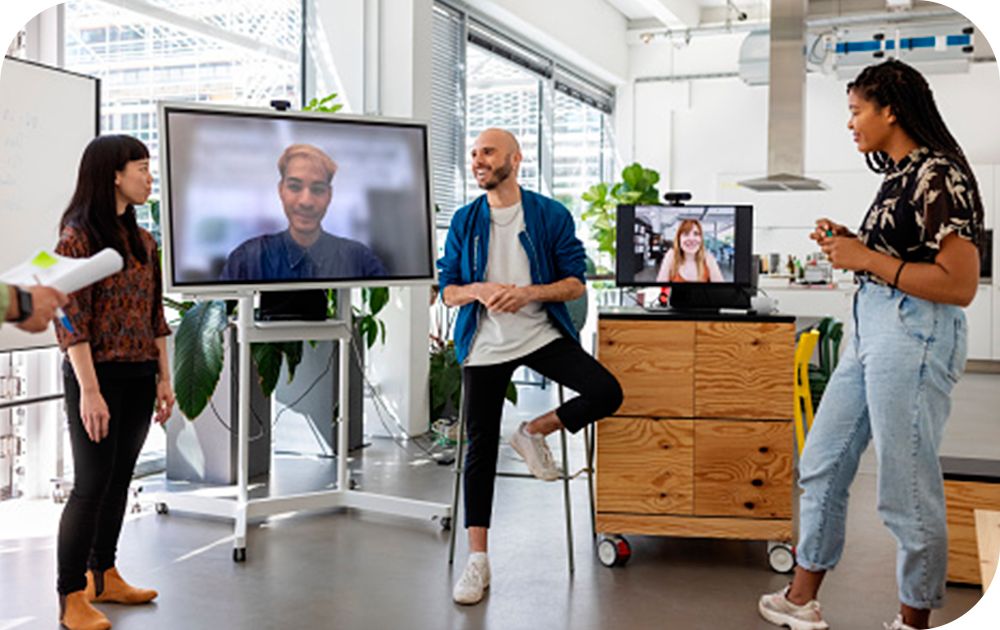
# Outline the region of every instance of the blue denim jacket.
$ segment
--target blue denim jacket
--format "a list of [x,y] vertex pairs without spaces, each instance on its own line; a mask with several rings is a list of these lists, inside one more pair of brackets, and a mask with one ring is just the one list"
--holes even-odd
[[[526,229],[519,234],[519,239],[528,256],[533,284],[548,284],[570,277],[575,277],[585,283],[585,254],[583,245],[575,234],[575,225],[571,214],[561,203],[522,188],[521,195]],[[443,300],[444,289],[450,284],[463,285],[485,281],[490,231],[490,211],[486,195],[482,195],[471,203],[461,208],[454,214],[447,237],[444,256],[438,261],[440,291]],[[479,309],[483,306],[477,302],[472,302],[461,307],[455,326],[454,333],[457,360],[464,363],[478,326]],[[569,338],[578,341],[578,335],[565,304],[561,302],[544,303],[547,313],[558,329]]]

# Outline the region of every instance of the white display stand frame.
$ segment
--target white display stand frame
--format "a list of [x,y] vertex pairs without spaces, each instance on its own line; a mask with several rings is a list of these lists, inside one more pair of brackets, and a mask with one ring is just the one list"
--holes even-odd
[[[246,560],[247,524],[250,519],[308,510],[319,510],[339,507],[359,509],[437,522],[446,529],[452,526],[451,505],[384,495],[351,489],[347,459],[349,398],[349,361],[351,350],[350,294],[348,290],[338,290],[338,318],[319,322],[298,321],[260,322],[253,319],[254,294],[240,294],[237,322],[238,358],[238,446],[237,485],[212,491],[211,497],[197,492],[160,492],[153,495],[158,513],[165,514],[171,509],[191,514],[230,519],[234,521],[233,560],[240,563]],[[249,445],[251,366],[251,342],[308,341],[335,340],[339,342],[339,397],[337,419],[337,443],[335,452],[337,471],[335,489],[281,496],[249,498]]]

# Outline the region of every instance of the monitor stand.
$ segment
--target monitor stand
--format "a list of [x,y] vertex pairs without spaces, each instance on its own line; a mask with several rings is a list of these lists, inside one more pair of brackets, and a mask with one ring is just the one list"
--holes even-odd
[[257,321],[323,321],[327,319],[327,291],[323,289],[312,289],[292,291],[265,291],[260,293],[260,300],[256,315]]
[[751,287],[731,284],[694,283],[690,284],[674,284],[671,288],[668,303],[665,307],[660,301],[648,310],[661,312],[665,311],[699,313],[717,313],[722,309],[749,310],[751,306],[750,298],[752,291]]

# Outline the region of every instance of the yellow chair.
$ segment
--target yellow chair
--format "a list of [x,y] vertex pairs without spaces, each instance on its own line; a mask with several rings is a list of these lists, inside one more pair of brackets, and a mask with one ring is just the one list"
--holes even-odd
[[800,335],[796,348],[794,358],[794,411],[795,433],[798,453],[801,457],[806,435],[811,428],[814,418],[814,414],[810,389],[809,368],[811,357],[820,337],[820,333],[816,330],[809,330]]

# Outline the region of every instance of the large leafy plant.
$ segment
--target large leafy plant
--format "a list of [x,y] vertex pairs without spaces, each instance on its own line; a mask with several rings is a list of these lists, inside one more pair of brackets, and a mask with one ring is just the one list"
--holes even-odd
[[660,194],[656,186],[660,179],[659,173],[636,162],[624,168],[621,174],[621,181],[613,183],[602,182],[592,186],[580,197],[588,204],[586,209],[580,216],[591,228],[591,238],[597,243],[598,259],[595,270],[597,274],[607,274],[612,272],[611,266],[601,264],[602,259],[613,261],[616,250],[616,210],[619,205],[659,204]]

